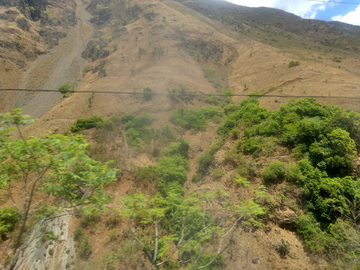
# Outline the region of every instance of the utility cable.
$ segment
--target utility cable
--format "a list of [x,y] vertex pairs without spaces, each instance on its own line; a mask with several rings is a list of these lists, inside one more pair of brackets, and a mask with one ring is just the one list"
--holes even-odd
[[[92,93],[97,94],[107,94],[130,95],[150,95],[157,96],[155,95],[161,96],[161,95],[178,97],[181,96],[189,96],[187,97],[194,96],[218,96],[225,97],[229,96],[240,97],[251,97],[255,96],[265,98],[275,98],[273,97],[282,98],[306,98],[306,97],[326,99],[360,99],[360,96],[327,96],[305,95],[277,95],[271,94],[273,95],[261,94],[231,94],[231,95],[215,93],[216,94],[192,93],[174,93],[142,92],[125,92],[121,91],[117,92],[113,91],[90,91],[86,90],[84,91],[78,91],[72,92],[68,91],[69,93],[78,94]],[[5,91],[33,92],[50,92],[60,93],[59,90],[41,89],[0,89],[0,92]]]

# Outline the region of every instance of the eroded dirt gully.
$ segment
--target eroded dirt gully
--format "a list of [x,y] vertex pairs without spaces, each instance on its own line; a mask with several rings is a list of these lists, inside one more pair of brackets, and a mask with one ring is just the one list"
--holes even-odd
[[[82,65],[87,61],[80,56],[85,49],[86,45],[92,36],[94,31],[90,21],[91,15],[86,11],[86,7],[81,0],[76,0],[76,13],[79,23],[70,29],[66,37],[60,41],[58,45],[52,49],[46,54],[40,57],[32,63],[30,67],[25,71],[20,81],[18,89],[57,89],[61,85],[68,83],[75,86],[81,81],[82,75]],[[10,109],[21,108],[24,114],[28,114],[37,118],[41,116],[55,105],[62,98],[60,93],[46,92],[19,92],[8,107]]]
[[[76,85],[82,78],[81,68],[85,61],[80,55],[94,32],[89,20],[91,16],[86,10],[81,0],[76,0],[77,7],[76,11],[78,19],[78,24],[71,29],[66,37],[53,49],[47,54],[37,59],[24,74],[18,88],[57,89],[59,85],[69,82],[71,84]],[[71,212],[63,212],[56,218],[46,221],[41,221],[41,226],[35,227],[25,242],[15,269],[21,270],[34,269],[62,270],[69,269],[70,265],[74,262],[76,256],[74,242],[69,231]],[[22,108],[24,114],[29,114],[34,117],[39,117],[52,108],[61,98],[61,93],[32,93],[22,92],[17,97],[12,106]],[[51,231],[59,236],[59,241],[43,241],[41,235],[41,231]]]

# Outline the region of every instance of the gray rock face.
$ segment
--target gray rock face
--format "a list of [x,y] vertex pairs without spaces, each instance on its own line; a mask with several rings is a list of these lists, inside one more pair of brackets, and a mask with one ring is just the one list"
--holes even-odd
[[[66,215],[43,222],[42,226],[35,228],[25,244],[26,248],[21,255],[15,269],[22,270],[35,269],[42,270],[40,269],[57,270],[65,270],[69,269],[74,260],[76,255],[74,241],[72,236],[69,236],[68,229],[70,219],[70,215]],[[52,232],[52,234],[58,236],[57,240],[46,239],[46,233]]]
[[33,10],[29,13],[31,13],[31,16],[34,21],[37,21],[41,19],[41,13],[46,10],[46,1],[42,0],[27,0],[29,6],[33,7]]
[[5,1],[0,1],[0,6],[11,7],[13,6],[18,8],[27,18],[30,18],[35,21],[39,20],[41,17],[41,13],[46,10],[47,1],[43,0],[7,0]]

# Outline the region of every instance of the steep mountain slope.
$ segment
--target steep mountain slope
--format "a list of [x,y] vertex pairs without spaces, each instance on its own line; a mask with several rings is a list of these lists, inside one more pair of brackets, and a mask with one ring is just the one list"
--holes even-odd
[[[121,1],[93,0],[89,2],[77,0],[74,6],[63,0],[60,4],[50,2],[46,9],[40,6],[21,13],[22,6],[1,8],[3,28],[18,31],[15,21],[23,17],[31,26],[29,33],[22,33],[27,39],[41,31],[41,19],[51,21],[44,29],[66,32],[59,41],[27,42],[25,49],[14,50],[16,42],[14,35],[5,36],[13,42],[2,52],[6,73],[1,73],[2,88],[21,87],[27,88],[54,89],[67,82],[76,87],[76,93],[62,99],[60,93],[8,93],[1,95],[0,112],[19,107],[39,120],[24,129],[26,136],[42,136],[55,133],[68,133],[71,126],[78,118],[87,118],[96,113],[104,118],[132,113],[136,115],[147,114],[157,118],[151,125],[151,134],[169,124],[169,115],[174,108],[195,109],[208,105],[204,96],[191,94],[220,94],[229,87],[233,94],[249,94],[255,91],[262,93],[289,96],[307,96],[312,95],[328,97],[318,101],[359,111],[356,99],[329,99],[335,96],[357,96],[360,89],[360,67],[358,53],[359,28],[313,21],[307,21],[280,11],[265,9],[236,8],[230,4],[217,1],[198,1],[148,0]],[[41,246],[40,239],[25,243],[29,246],[18,269],[67,269],[73,264],[75,269],[140,269],[144,256],[140,255],[133,265],[125,259],[111,268],[112,252],[127,241],[126,222],[122,220],[115,228],[115,242],[108,223],[113,209],[120,208],[119,198],[141,191],[149,195],[159,191],[155,183],[145,185],[134,176],[137,168],[157,164],[161,156],[161,149],[169,142],[165,139],[152,139],[140,149],[131,144],[126,127],[114,124],[114,128],[109,131],[91,129],[82,132],[91,142],[89,150],[93,157],[102,160],[115,159],[115,166],[122,169],[121,181],[106,190],[114,196],[114,202],[106,206],[112,211],[103,213],[101,221],[82,230],[88,235],[92,246],[92,255],[84,260],[74,249],[74,234],[80,222],[75,216],[63,218],[46,225],[46,230],[61,234],[60,243],[53,241],[51,248],[48,244]],[[304,243],[292,226],[296,216],[302,214],[302,209],[294,210],[289,203],[302,200],[291,195],[286,203],[278,199],[291,188],[298,192],[297,187],[285,185],[268,185],[269,194],[276,199],[276,209],[268,218],[266,228],[236,227],[236,236],[227,242],[228,248],[223,254],[225,269],[326,269],[328,264],[321,255],[306,253]],[[253,193],[263,182],[261,171],[267,163],[273,160],[292,162],[288,149],[279,143],[277,149],[272,155],[255,159],[255,175],[246,189],[234,182],[240,165],[247,164],[244,160],[234,162],[225,157],[246,136],[241,128],[238,140],[227,137],[214,155],[212,165],[201,181],[195,181],[199,167],[197,161],[216,140],[220,118],[197,133],[175,124],[170,124],[177,138],[185,138],[189,143],[187,180],[184,185],[187,197],[191,192],[225,190],[229,195],[229,200],[238,204],[253,197]],[[40,16],[49,9],[53,15],[69,10],[75,12],[74,25],[57,25],[53,20],[62,16]],[[260,98],[260,105],[273,110],[278,109],[289,97]],[[41,49],[43,56],[26,59],[26,51]],[[287,256],[279,256],[279,247],[284,247],[284,238],[291,247]],[[9,206],[14,203],[4,190],[1,206]],[[233,96],[232,100],[236,105],[247,97]],[[289,68],[289,61],[301,61],[299,66]],[[215,177],[218,167],[223,173],[219,179]],[[28,66],[26,70],[17,63],[21,60]],[[8,242],[3,242],[0,248],[5,249]],[[14,185],[12,194],[21,186]],[[32,254],[35,246],[39,251]],[[12,14],[16,19],[7,19]],[[140,248],[134,254],[141,254]],[[151,268],[148,262],[143,266]],[[109,94],[102,91],[118,92]],[[249,154],[246,159],[253,161]],[[17,202],[21,196],[15,196]],[[78,244],[78,252],[82,247]]]
[[[72,26],[77,24],[77,18],[75,12],[75,2],[71,1],[58,1],[54,2],[50,1],[2,1],[0,4],[1,16],[0,14],[1,48],[0,55],[2,59],[1,64],[2,71],[0,77],[1,89],[14,88],[32,88],[47,87],[42,83],[47,77],[45,72],[49,72],[51,68],[47,68],[29,75],[23,75],[25,71],[30,72],[34,67],[29,68],[32,62],[38,58],[38,56],[46,54],[47,50],[52,48],[59,44],[59,41],[67,35]],[[0,107],[3,111],[7,111],[17,106],[23,106],[25,103],[16,100],[21,94],[10,92],[2,92],[2,97],[0,103]],[[32,83],[26,83],[24,76],[31,76]],[[41,74],[42,78],[37,80],[38,74]],[[42,58],[49,58],[47,56]],[[51,61],[46,62],[51,63]]]

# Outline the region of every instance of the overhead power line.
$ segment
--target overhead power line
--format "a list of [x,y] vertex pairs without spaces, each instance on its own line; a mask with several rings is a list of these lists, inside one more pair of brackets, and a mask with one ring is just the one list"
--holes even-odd
[[[205,97],[210,96],[220,96],[224,97],[228,96],[241,97],[247,97],[256,96],[264,98],[275,98],[273,97],[282,98],[304,98],[308,97],[326,99],[360,99],[360,96],[327,96],[305,95],[283,95],[251,94],[234,94],[228,95],[216,93],[215,94],[193,93],[163,93],[153,92],[149,93],[141,92],[134,92],[112,91],[88,91],[81,91],[71,92],[74,94],[84,94],[88,93],[101,94],[105,94],[128,95],[146,95],[173,96],[171,95],[178,96],[201,96]],[[33,92],[47,92],[51,93],[52,92],[59,93],[59,90],[45,89],[0,89],[0,92],[5,91]]]

